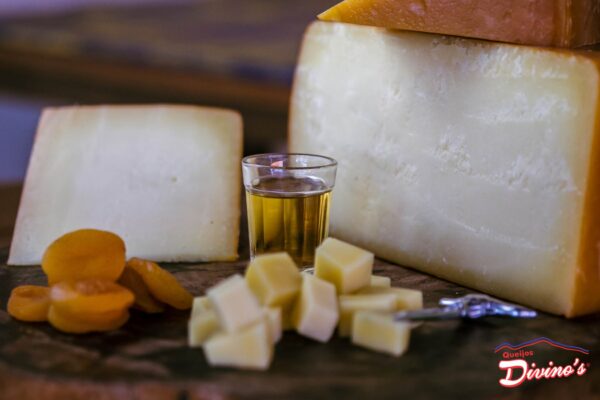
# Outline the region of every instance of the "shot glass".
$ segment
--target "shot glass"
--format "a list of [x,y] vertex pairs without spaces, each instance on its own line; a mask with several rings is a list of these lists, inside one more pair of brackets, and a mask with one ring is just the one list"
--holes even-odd
[[331,194],[335,181],[337,162],[332,158],[318,155],[301,154],[270,153],[248,156],[242,160],[243,178],[246,194],[250,248],[250,255],[252,259],[258,254],[285,251],[290,255],[299,267],[306,267],[313,264],[315,248],[328,236]]

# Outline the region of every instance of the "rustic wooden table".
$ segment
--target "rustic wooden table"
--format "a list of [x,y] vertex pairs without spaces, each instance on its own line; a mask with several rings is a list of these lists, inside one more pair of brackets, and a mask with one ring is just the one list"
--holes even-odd
[[[151,316],[134,313],[123,329],[109,333],[76,336],[59,333],[44,323],[28,324],[15,321],[4,310],[11,288],[25,283],[44,284],[45,279],[39,267],[6,267],[5,263],[20,187],[0,187],[0,248],[0,323],[0,399],[81,399],[138,398],[143,399],[306,398],[505,398],[600,399],[600,315],[570,320],[544,314],[533,320],[512,320],[493,318],[473,322],[450,321],[424,324],[414,330],[409,351],[402,358],[395,358],[354,347],[346,340],[335,338],[328,344],[319,344],[288,332],[277,346],[274,361],[268,372],[252,372],[208,367],[201,350],[186,348],[186,325],[188,314],[171,310],[161,315]],[[516,344],[544,336],[565,344],[583,347],[591,352],[587,355],[542,344],[530,347],[536,354],[529,361],[545,367],[549,359],[558,364],[567,364],[578,358],[589,368],[586,374],[559,379],[527,381],[517,388],[502,388],[497,381],[506,375],[498,367],[502,352],[495,354],[494,348],[504,342]],[[409,269],[378,260],[374,272],[391,276],[394,285],[418,288],[424,291],[426,306],[434,306],[442,296],[457,296],[472,292],[467,289]],[[246,238],[242,237],[241,258],[239,262],[167,265],[188,289],[198,295],[221,278],[243,270],[248,256]]]

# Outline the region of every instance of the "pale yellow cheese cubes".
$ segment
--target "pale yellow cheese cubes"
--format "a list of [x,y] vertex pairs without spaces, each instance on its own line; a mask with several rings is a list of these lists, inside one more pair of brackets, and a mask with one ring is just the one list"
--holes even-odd
[[352,329],[352,343],[372,350],[389,354],[396,356],[400,356],[407,350],[410,337],[410,325],[406,322],[395,322],[392,315],[361,311],[355,314]]
[[190,347],[199,347],[212,335],[218,331],[220,327],[219,319],[215,311],[207,309],[192,316],[188,323],[188,343]]
[[207,295],[219,318],[221,327],[226,333],[233,333],[262,319],[264,314],[256,298],[241,275],[237,274],[226,279],[207,291]]
[[196,315],[199,315],[203,313],[207,310],[211,310],[212,308],[210,301],[207,296],[198,296],[200,297],[195,297],[192,304],[191,317],[189,318],[193,319]]
[[300,294],[293,311],[292,316],[292,322],[297,332],[305,336],[321,342],[327,342],[332,335],[339,318],[336,290],[333,284],[311,275],[305,274],[302,277],[302,285]]
[[353,292],[369,285],[371,281],[371,276],[374,259],[373,253],[367,251],[334,238],[326,238],[316,250],[315,259],[315,275],[334,284],[339,294],[345,294]]
[[300,289],[301,283],[301,275],[296,265],[290,256],[284,252],[256,256],[254,260],[250,263],[245,273],[246,281],[253,292],[258,298],[262,305],[273,307],[281,307],[285,309],[291,306]]
[[382,276],[372,275],[370,281],[370,286],[373,287],[391,287],[391,278],[386,276]]
[[338,332],[339,336],[344,337],[350,336],[352,329],[353,317],[357,311],[370,311],[391,312],[396,310],[397,300],[396,296],[393,294],[375,294],[371,295],[345,295],[339,296],[340,317],[338,327]]
[[282,333],[282,313],[281,308],[277,307],[265,307],[263,310],[265,314],[268,324],[270,332],[271,339],[273,343],[277,343],[281,339]]
[[199,297],[194,297],[190,319],[188,323],[188,343],[190,347],[198,347],[202,345],[205,340],[220,329],[220,324],[219,319],[210,302],[207,296],[203,296]]
[[209,364],[215,366],[233,367],[247,369],[255,369],[264,370],[268,368],[271,362],[273,354],[273,346],[270,335],[269,327],[266,318],[261,318],[259,322],[253,324],[235,333],[218,333],[210,337],[203,345],[205,355]]
[[369,286],[371,287],[364,288],[357,292],[357,294],[366,295],[370,295],[391,294],[395,296],[397,301],[396,310],[417,310],[423,308],[423,295],[421,291],[417,290],[402,288],[391,287],[387,288],[383,287]]

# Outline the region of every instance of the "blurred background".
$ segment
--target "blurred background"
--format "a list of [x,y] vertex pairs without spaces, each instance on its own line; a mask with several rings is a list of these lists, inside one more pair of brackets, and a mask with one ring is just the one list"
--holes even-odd
[[319,13],[338,1],[334,0],[13,0],[0,0],[0,184],[17,183],[23,180],[40,111],[45,106],[77,104],[126,103],[187,103],[235,108],[243,114],[245,125],[245,153],[285,150],[288,104],[295,64],[304,29]]

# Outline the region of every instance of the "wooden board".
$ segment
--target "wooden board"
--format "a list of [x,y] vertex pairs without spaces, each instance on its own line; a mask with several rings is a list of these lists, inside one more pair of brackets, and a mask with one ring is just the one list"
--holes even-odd
[[[132,398],[155,399],[261,398],[354,398],[358,397],[395,398],[407,396],[418,398],[488,398],[495,397],[518,398],[600,398],[600,365],[596,362],[600,353],[600,315],[570,321],[545,314],[533,320],[512,320],[497,318],[469,322],[451,321],[424,324],[413,331],[410,349],[402,358],[395,358],[354,347],[346,340],[335,338],[327,345],[317,343],[288,332],[277,346],[274,362],[267,373],[208,368],[201,350],[186,348],[186,325],[188,313],[171,310],[161,315],[150,316],[134,312],[130,321],[121,329],[112,333],[76,336],[59,333],[44,323],[21,323],[11,319],[4,310],[11,288],[23,284],[45,284],[45,279],[39,267],[8,267],[4,265],[7,254],[5,249],[0,255],[0,399],[85,399]],[[521,343],[544,335],[561,343],[583,347],[592,351],[587,356],[557,349],[543,344],[535,346],[537,361],[549,357],[557,362],[570,362],[576,355],[591,365],[589,371],[580,377],[527,382],[515,389],[502,388],[497,381],[505,375],[498,369],[499,355],[493,351],[502,342]],[[440,297],[463,295],[471,291],[459,286],[401,267],[378,260],[374,272],[391,276],[394,284],[424,290],[426,306],[434,306]],[[246,262],[166,265],[196,296],[222,278],[243,270]],[[243,260],[247,259],[247,249],[243,249]]]

